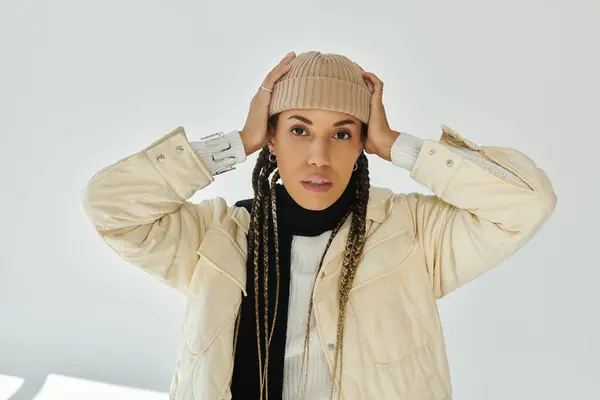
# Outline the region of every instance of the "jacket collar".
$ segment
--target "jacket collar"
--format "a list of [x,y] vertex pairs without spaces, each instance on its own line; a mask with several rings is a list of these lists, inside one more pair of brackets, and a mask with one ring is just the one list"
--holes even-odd
[[[389,188],[370,187],[369,201],[367,205],[366,222],[366,236],[369,237],[373,223],[382,224],[389,215],[392,209],[394,193]],[[329,274],[332,270],[336,268],[336,264],[330,263],[345,250],[347,236],[349,232],[351,224],[351,215],[344,223],[335,237],[333,238],[329,249],[325,255],[323,262],[322,269],[325,274]],[[340,266],[338,262],[337,267]]]
[[[371,187],[370,190],[366,216],[366,236],[370,235],[372,223],[382,224],[389,215],[392,209],[394,193],[389,188]],[[349,216],[344,223],[338,233],[333,239],[329,249],[326,254],[322,266],[324,273],[329,274],[331,269],[336,267],[330,262],[337,256],[344,251],[346,239],[351,225],[351,216]],[[236,262],[232,265],[221,266],[227,274],[238,284],[245,295],[247,295],[246,286],[246,265],[244,261],[240,261],[239,266]],[[243,232],[248,233],[250,221],[250,215],[245,207],[237,207],[232,216],[233,220]],[[240,260],[245,260],[246,254],[240,254]]]
[[[367,206],[366,219],[374,222],[381,223],[385,220],[391,210],[392,200],[394,193],[388,188],[374,187],[370,187],[369,200]],[[249,231],[250,215],[245,207],[238,207],[232,217],[236,224],[246,233]]]
[[369,200],[367,206],[367,213],[366,217],[374,222],[381,223],[385,220],[391,211],[392,201],[394,194],[392,190],[388,188],[374,187],[370,187]]

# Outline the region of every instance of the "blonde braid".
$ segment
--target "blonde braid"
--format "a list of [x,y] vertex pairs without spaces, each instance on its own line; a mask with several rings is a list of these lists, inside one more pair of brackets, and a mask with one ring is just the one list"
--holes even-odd
[[[309,357],[309,340],[310,320],[312,315],[313,303],[312,294],[310,297],[309,306],[308,317],[305,336],[303,356],[302,359],[301,371],[304,371],[305,357],[306,355],[306,363],[308,363]],[[317,272],[317,276],[321,267],[328,249],[334,238],[343,225],[346,220],[350,214],[352,210],[349,210],[336,226],[332,232],[330,236],[327,244],[325,250],[322,255]],[[306,378],[303,393],[306,391],[306,387],[308,379],[308,368],[305,374]],[[311,290],[311,294],[313,291],[315,282],[313,282],[313,289]],[[303,380],[299,380],[299,386],[302,381]]]
[[[263,263],[264,269],[263,276],[264,298],[264,308],[265,312],[264,316],[265,336],[265,362],[263,379],[265,380],[264,386],[266,389],[265,395],[268,400],[268,371],[271,340],[269,338],[269,302],[268,289],[269,267],[269,255],[268,247],[269,237],[268,233],[269,229],[269,211],[271,203],[272,192],[269,187],[269,176],[275,168],[276,164],[268,162],[263,167],[263,172],[261,182],[263,196],[261,200],[261,205],[263,212]],[[275,324],[275,318],[273,321],[273,331]]]
[[252,180],[253,189],[255,196],[252,204],[250,225],[249,230],[249,242],[250,244],[248,254],[252,253],[253,258],[254,274],[253,281],[254,287],[255,309],[255,314],[257,333],[257,341],[260,387],[260,400],[262,397],[264,380],[263,375],[260,330],[259,304],[258,297],[259,266],[258,262],[259,258],[260,239],[259,230],[259,218],[261,210],[262,198],[262,184],[259,184],[259,179],[262,179],[263,175],[262,170],[268,158],[268,151],[263,150],[259,155],[257,162],[253,171]]
[[343,365],[342,361],[343,347],[344,324],[346,313],[346,308],[350,292],[357,268],[363,251],[366,238],[366,213],[369,195],[370,182],[368,172],[368,160],[363,153],[358,161],[358,173],[357,200],[355,204],[353,218],[353,223],[356,227],[356,232],[351,242],[349,238],[345,251],[350,254],[348,261],[344,263],[338,289],[339,303],[339,310],[336,343],[336,348],[334,368],[334,377],[330,395],[332,399],[338,360],[340,361],[339,387],[341,388],[342,381]]
[[[269,349],[275,326],[279,294],[279,285],[280,277],[277,221],[275,201],[275,186],[269,187],[269,175],[276,169],[277,165],[269,161],[269,148],[265,146],[259,154],[253,173],[253,181],[254,199],[251,210],[251,218],[249,230],[249,245],[248,254],[253,256],[254,272],[254,280],[255,314],[257,337],[257,345],[259,361],[260,399],[264,397],[268,400],[268,381]],[[274,207],[274,233],[276,273],[277,277],[276,288],[275,309],[271,329],[269,329],[269,317],[268,268],[269,262],[268,249],[269,207]],[[262,358],[260,333],[259,290],[259,250],[262,246],[263,250],[263,279],[265,319],[264,323],[265,333],[265,361],[263,367]],[[261,214],[264,219],[262,227],[262,239],[259,231]],[[274,183],[280,178],[277,170],[273,178]],[[239,331],[239,320],[235,331]],[[233,344],[237,345],[237,336]]]
[[279,251],[278,228],[277,212],[276,203],[276,182],[280,177],[278,171],[275,171],[271,181],[271,204],[273,217],[274,239],[275,258],[276,274],[277,279],[276,282],[276,294],[274,312],[273,320],[273,324],[269,338],[269,344],[272,339],[274,331],[277,312],[278,306],[280,283]]

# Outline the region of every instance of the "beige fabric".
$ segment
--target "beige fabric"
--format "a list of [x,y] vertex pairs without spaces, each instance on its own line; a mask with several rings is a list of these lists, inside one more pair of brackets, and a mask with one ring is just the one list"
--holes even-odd
[[290,109],[320,109],[341,112],[351,115],[368,124],[371,94],[362,76],[360,67],[345,56],[314,51],[298,54],[292,61],[292,69],[275,84],[269,109],[269,116]]
[[[367,236],[364,255],[357,271],[350,296],[345,332],[342,398],[346,400],[373,399],[450,400],[452,391],[443,333],[435,301],[499,264],[529,241],[555,209],[557,199],[546,175],[532,160],[511,148],[478,146],[444,125],[440,141],[425,140],[410,176],[431,190],[435,195],[393,193],[390,189],[371,187],[367,213]],[[227,205],[225,200],[218,197],[193,204],[187,201],[194,193],[210,184],[214,179],[193,151],[181,126],[144,149],[105,168],[92,178],[83,193],[83,208],[99,236],[125,260],[185,294],[188,299],[178,360],[172,382],[171,399],[231,399],[229,386],[233,369],[233,336],[236,316],[246,287],[246,263],[249,214],[245,209]],[[326,344],[335,343],[337,319],[337,288],[345,241],[350,227],[349,218],[332,243],[314,288],[314,313],[321,347],[332,370],[334,353]],[[482,169],[440,143],[473,149],[515,174],[533,189],[524,188]]]

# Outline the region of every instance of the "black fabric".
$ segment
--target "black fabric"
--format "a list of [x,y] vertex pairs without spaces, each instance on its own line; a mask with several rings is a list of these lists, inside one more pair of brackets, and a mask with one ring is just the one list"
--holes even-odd
[[[270,348],[268,381],[270,400],[282,399],[284,363],[289,295],[291,246],[293,235],[310,236],[317,236],[329,230],[333,230],[349,209],[355,197],[356,187],[356,177],[354,173],[341,198],[325,210],[315,211],[305,209],[295,202],[282,184],[276,184],[279,248],[280,283],[278,308],[273,336]],[[260,385],[257,342],[254,290],[254,267],[252,254],[249,253],[247,261],[247,279],[246,283],[247,297],[242,296],[239,333],[234,360],[234,368],[231,386],[233,400],[252,400],[260,398]],[[276,272],[274,260],[273,222],[271,213],[269,213],[269,275],[268,279],[269,299],[269,330],[272,324],[275,304],[276,284]],[[258,284],[262,361],[263,369],[265,360],[264,326],[263,252],[262,245],[259,251],[259,279]],[[244,207],[251,213],[253,198],[236,202],[237,207]],[[259,229],[261,237],[264,220],[261,214]]]

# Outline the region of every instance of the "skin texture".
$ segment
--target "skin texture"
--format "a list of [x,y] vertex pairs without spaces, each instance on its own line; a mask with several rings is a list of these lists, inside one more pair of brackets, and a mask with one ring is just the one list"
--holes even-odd
[[[270,150],[276,157],[282,182],[294,200],[304,208],[312,210],[322,210],[327,208],[340,198],[350,180],[354,166],[363,148],[361,137],[361,121],[347,114],[331,111],[315,109],[296,109],[285,111],[277,115],[276,129],[270,128],[268,145]],[[308,180],[314,173],[332,181],[331,188],[325,192],[316,193],[308,190],[302,185],[302,181]]]

